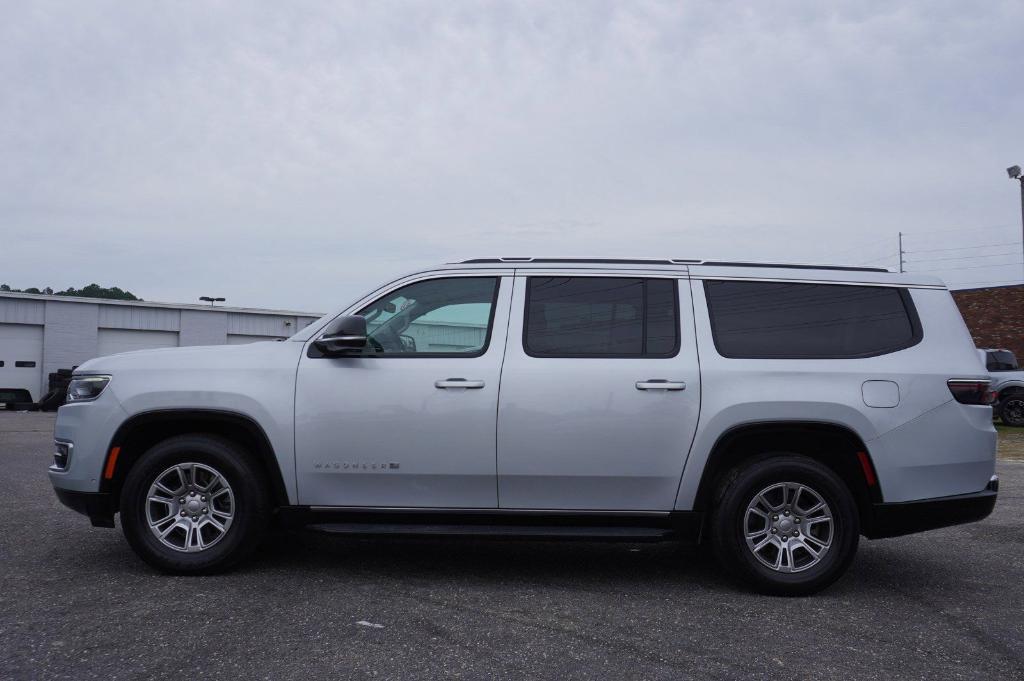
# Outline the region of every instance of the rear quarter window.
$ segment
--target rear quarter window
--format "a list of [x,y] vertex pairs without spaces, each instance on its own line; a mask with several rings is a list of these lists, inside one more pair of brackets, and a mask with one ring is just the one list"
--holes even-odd
[[715,346],[720,355],[731,358],[798,359],[834,359],[872,357],[908,348],[918,343],[922,336],[920,323],[910,295],[906,289],[891,287],[831,284],[708,280],[704,283]]

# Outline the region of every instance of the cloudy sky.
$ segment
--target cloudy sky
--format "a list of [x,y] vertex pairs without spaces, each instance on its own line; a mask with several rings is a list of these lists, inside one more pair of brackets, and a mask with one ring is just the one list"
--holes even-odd
[[0,279],[15,287],[118,285],[148,299],[184,302],[214,293],[237,305],[326,310],[345,304],[371,285],[418,266],[481,255],[665,256],[826,261],[896,267],[897,231],[906,232],[907,270],[932,270],[957,286],[1021,281],[1020,202],[1003,169],[1024,159],[1024,2],[880,2],[473,2],[59,3],[0,0]]

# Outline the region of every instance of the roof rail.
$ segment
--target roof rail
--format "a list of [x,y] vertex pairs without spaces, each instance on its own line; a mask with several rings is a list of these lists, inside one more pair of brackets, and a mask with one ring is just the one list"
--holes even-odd
[[593,258],[546,258],[524,257],[502,257],[498,258],[478,258],[461,261],[460,264],[530,263],[613,264],[628,264],[647,265],[652,264],[675,265],[702,265],[726,267],[750,267],[827,270],[873,272],[889,272],[886,268],[798,263],[749,262],[743,261],[706,261],[698,259],[658,259],[654,258],[644,259]]
[[683,264],[700,262],[695,260],[682,261],[652,258],[646,259],[590,258],[545,258],[523,257],[502,257],[498,258],[478,258],[461,261],[461,264],[506,263],[577,263],[600,264]]
[[802,263],[782,263],[760,262],[725,261],[703,261],[699,264],[711,266],[779,268],[798,269],[832,270],[843,271],[880,272],[889,272],[887,268],[835,265],[825,265]]

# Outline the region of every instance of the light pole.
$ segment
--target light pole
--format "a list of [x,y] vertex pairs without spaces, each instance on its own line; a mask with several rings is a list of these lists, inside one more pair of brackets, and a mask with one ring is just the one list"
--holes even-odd
[[223,297],[217,297],[201,296],[199,299],[200,301],[209,302],[212,308],[215,302],[224,302],[226,299]]
[[1024,254],[1024,174],[1023,176],[1021,166],[1015,165],[1006,169],[1007,174],[1011,180],[1016,180],[1020,183],[1021,195],[1022,234],[1022,254]]

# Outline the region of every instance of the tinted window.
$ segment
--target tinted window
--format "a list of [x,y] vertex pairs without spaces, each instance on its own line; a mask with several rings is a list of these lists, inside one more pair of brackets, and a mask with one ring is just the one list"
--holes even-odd
[[705,285],[711,317],[715,344],[721,356],[737,358],[849,358],[873,356],[909,347],[920,340],[920,329],[910,296],[905,290],[889,287],[822,284],[706,281]]
[[997,351],[990,351],[986,353],[987,360],[986,363],[988,371],[998,372],[1001,371],[1017,371],[1019,368],[1015,355],[1011,352],[1006,350],[999,350]]
[[528,279],[524,343],[527,353],[534,356],[557,357],[664,357],[676,355],[679,344],[677,286],[675,279],[609,278],[583,277],[532,277]]
[[489,339],[492,318],[498,287],[498,279],[491,277],[455,277],[442,279],[432,279],[414,283],[387,294],[358,312],[367,319],[368,339],[367,354],[389,356],[436,355],[481,355],[486,349]]

